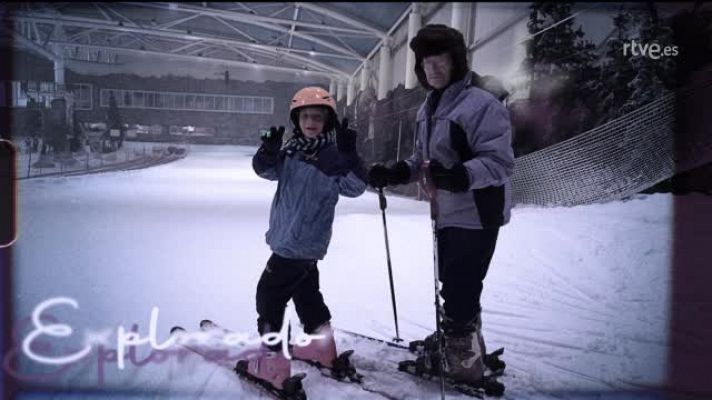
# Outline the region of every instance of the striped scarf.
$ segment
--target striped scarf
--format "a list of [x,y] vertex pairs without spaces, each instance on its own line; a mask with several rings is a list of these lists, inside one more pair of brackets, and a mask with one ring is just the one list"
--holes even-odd
[[293,136],[284,144],[283,149],[288,155],[292,155],[296,151],[304,152],[306,155],[311,156],[315,155],[328,144],[334,143],[334,136],[332,131],[323,133],[314,138],[306,137],[300,131],[295,130]]

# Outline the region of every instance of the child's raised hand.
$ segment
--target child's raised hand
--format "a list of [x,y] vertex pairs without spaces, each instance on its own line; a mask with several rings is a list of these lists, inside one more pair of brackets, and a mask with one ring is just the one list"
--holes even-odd
[[268,132],[262,135],[263,146],[267,152],[275,153],[279,151],[282,145],[282,139],[285,129],[283,125],[278,128],[272,126]]
[[348,118],[344,118],[340,124],[337,119],[335,123],[336,131],[336,136],[337,148],[339,152],[346,153],[351,153],[355,152],[356,148],[356,143],[357,131],[348,128]]

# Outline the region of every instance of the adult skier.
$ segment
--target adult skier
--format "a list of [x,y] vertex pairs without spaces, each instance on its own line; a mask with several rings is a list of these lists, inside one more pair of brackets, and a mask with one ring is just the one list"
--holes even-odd
[[[416,56],[415,72],[421,85],[430,91],[417,113],[416,130],[416,146],[410,158],[387,165],[375,164],[369,169],[369,184],[375,188],[412,182],[419,179],[422,164],[428,160],[439,211],[436,220],[439,276],[444,313],[441,324],[444,335],[445,374],[458,382],[481,384],[484,373],[483,357],[486,353],[481,330],[480,299],[484,279],[494,252],[499,229],[510,220],[511,177],[513,170],[513,150],[511,144],[511,126],[508,112],[498,97],[480,88],[482,79],[468,68],[465,43],[461,32],[444,25],[424,26],[409,43]],[[426,337],[426,343],[439,340],[436,334]],[[436,352],[428,354],[434,360]]]
[[[336,102],[328,92],[318,87],[308,87],[297,91],[289,105],[290,119],[294,126],[293,136],[283,144],[284,127],[271,127],[270,132],[262,137],[263,143],[253,158],[253,169],[262,178],[279,181],[272,203],[266,240],[272,252],[257,286],[256,301],[258,317],[257,324],[260,335],[280,331],[287,302],[292,299],[306,334],[324,335],[324,339],[314,340],[307,346],[294,346],[292,357],[319,362],[329,368],[337,355],[330,321],[331,315],[319,289],[319,275],[317,264],[326,254],[332,231],[335,209],[339,196],[356,197],[362,194],[366,187],[366,171],[356,151],[356,132],[348,127],[348,120],[337,121]],[[262,355],[249,361],[248,373],[267,382],[280,389],[284,380],[291,375],[290,363],[280,351],[281,345],[263,348]]]

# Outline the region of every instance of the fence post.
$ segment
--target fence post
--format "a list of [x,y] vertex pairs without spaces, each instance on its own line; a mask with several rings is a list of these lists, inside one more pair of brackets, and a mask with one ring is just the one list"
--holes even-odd
[[32,152],[32,147],[30,147],[29,156],[28,166],[27,173],[27,177],[29,178],[31,174],[31,170]]

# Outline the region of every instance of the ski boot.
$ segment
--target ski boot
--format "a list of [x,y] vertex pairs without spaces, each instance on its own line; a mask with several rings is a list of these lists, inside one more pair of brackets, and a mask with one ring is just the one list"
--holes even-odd
[[341,381],[347,379],[352,382],[361,382],[363,377],[359,374],[351,363],[350,358],[354,350],[349,350],[337,355],[333,329],[328,321],[309,334],[314,335],[324,335],[323,339],[313,339],[308,345],[304,346],[296,345],[292,347],[292,356],[296,359],[306,362],[320,369],[324,373],[337,380]]
[[309,360],[319,363],[322,367],[332,368],[337,356],[336,348],[333,331],[329,322],[320,325],[315,331],[308,333],[312,335],[323,335],[324,339],[313,339],[307,346],[294,346],[292,353],[293,357],[302,360]]
[[[471,332],[459,333],[447,332],[442,340],[438,339],[437,335],[429,337],[429,351],[422,351],[416,360],[406,360],[399,363],[398,370],[430,380],[437,380],[441,374],[446,386],[472,396],[482,397],[482,393],[491,396],[501,396],[504,392],[505,388],[503,384],[497,381],[495,376],[485,374],[484,358],[479,343],[477,332]],[[441,344],[443,348],[442,354],[439,349]]]
[[245,372],[256,378],[267,382],[276,388],[280,390],[284,388],[283,384],[291,375],[291,368],[290,361],[281,354],[281,352],[271,351],[268,347],[263,346],[259,355],[248,359]]
[[464,334],[444,334],[444,341],[445,373],[454,380],[460,382],[476,386],[481,385],[484,378],[485,367],[483,353],[479,341],[478,336],[476,332],[471,332]]
[[279,352],[272,351],[263,346],[260,349],[261,353],[257,356],[246,360],[241,360],[237,362],[234,371],[243,378],[263,388],[277,398],[287,400],[306,400],[307,397],[302,384],[302,380],[307,376],[303,373],[291,376],[290,360],[287,359]]
[[[483,362],[487,368],[491,371],[493,375],[502,375],[507,364],[499,358],[504,353],[504,348],[499,348],[489,355],[486,351],[486,348],[481,328],[481,320],[479,314],[472,322],[466,325],[471,329],[474,329],[476,334],[480,349],[483,355]],[[413,341],[409,343],[409,350],[421,356],[426,355],[431,358],[435,358],[439,353],[439,344],[437,331],[427,336],[424,340]],[[445,329],[453,323],[445,317],[444,325]]]

